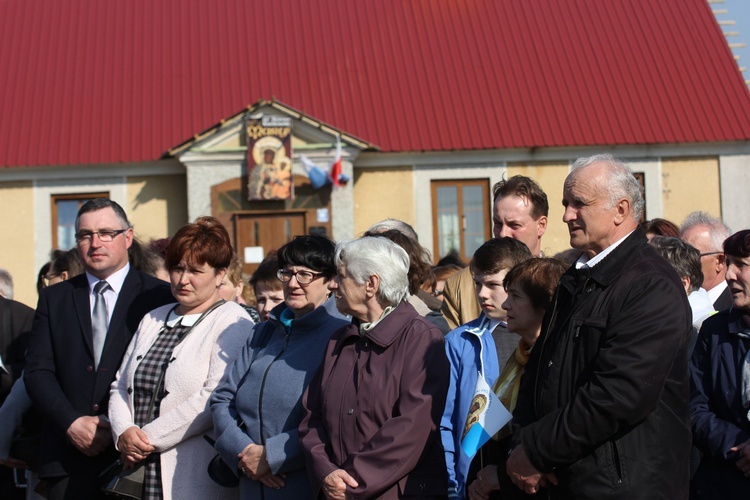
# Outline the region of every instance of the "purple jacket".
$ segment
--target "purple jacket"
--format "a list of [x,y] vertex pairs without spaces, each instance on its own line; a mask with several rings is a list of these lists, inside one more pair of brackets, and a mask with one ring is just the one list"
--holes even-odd
[[439,428],[449,382],[449,368],[441,332],[423,318],[407,303],[402,303],[365,336],[360,336],[357,322],[340,329],[330,338],[322,365],[313,379],[303,399],[306,415],[300,426],[300,441],[306,456],[308,472],[314,495],[318,495],[323,480],[335,469],[345,469],[360,485],[347,491],[351,498],[400,498],[406,495],[413,496],[447,495],[447,475]]

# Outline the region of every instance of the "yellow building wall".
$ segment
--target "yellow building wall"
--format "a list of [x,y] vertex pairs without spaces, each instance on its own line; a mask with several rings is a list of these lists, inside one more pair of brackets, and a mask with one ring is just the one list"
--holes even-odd
[[690,213],[698,210],[707,212],[715,217],[721,217],[721,196],[718,158],[714,157],[706,158],[674,159],[662,159],[662,186],[663,218],[670,220],[679,226],[682,220]]
[[128,216],[135,229],[135,234],[144,241],[172,236],[181,226],[187,223],[187,199],[186,176],[177,174],[145,177],[129,177],[127,182]]
[[31,181],[0,183],[0,227],[4,236],[0,240],[0,266],[11,273],[14,283],[14,299],[31,307],[35,308],[37,303],[36,282],[36,274],[34,258],[35,241],[34,230],[33,185]]
[[407,167],[394,167],[396,168],[354,169],[354,224],[355,236],[367,230],[374,223],[387,218],[399,219],[413,225],[415,221],[413,190],[414,179],[412,169]]
[[567,227],[562,221],[563,214],[562,199],[563,186],[570,169],[568,162],[562,163],[508,163],[507,168],[507,178],[516,175],[523,175],[531,178],[538,183],[547,195],[549,206],[548,227],[542,239],[542,251],[547,255],[553,255],[558,252],[569,249],[569,237]]

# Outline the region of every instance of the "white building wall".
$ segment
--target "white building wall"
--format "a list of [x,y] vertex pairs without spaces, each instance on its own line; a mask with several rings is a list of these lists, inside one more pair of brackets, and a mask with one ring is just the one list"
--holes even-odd
[[719,157],[722,219],[733,231],[750,228],[750,154],[743,155],[728,155]]

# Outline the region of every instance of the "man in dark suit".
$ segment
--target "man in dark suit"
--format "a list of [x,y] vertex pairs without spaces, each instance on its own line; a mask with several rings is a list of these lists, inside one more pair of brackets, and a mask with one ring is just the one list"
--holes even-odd
[[[34,314],[34,310],[23,304],[7,298],[0,296],[0,360],[3,364],[0,368],[0,407],[4,402],[14,382],[20,375],[25,361],[25,353]],[[14,482],[12,469],[8,467],[0,467],[0,498],[10,500],[18,498],[24,498],[23,490],[16,488]]]
[[719,311],[729,309],[732,305],[732,297],[725,280],[727,267],[722,243],[731,235],[731,231],[720,219],[712,217],[708,213],[696,211],[689,214],[680,227],[680,238],[700,251],[701,265],[704,280],[702,287],[706,290],[715,310]]
[[34,313],[33,309],[21,303],[0,296],[0,359],[3,365],[0,369],[0,406],[5,399],[14,381],[20,376],[25,360],[25,354],[28,342],[28,335],[31,329]]
[[85,273],[41,291],[33,325],[25,375],[26,388],[32,400],[45,418],[39,476],[48,482],[48,499],[97,498],[103,496],[99,490],[98,473],[117,458],[107,419],[109,389],[127,347],[142,317],[150,310],[174,301],[166,283],[129,267],[128,251],[133,239],[133,230],[123,209],[110,199],[94,199],[81,206],[76,221],[76,239]]

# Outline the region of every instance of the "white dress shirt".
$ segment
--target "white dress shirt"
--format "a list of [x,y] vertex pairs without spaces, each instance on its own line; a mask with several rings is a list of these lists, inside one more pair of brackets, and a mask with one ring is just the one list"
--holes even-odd
[[[113,311],[118,297],[130,268],[129,262],[124,267],[106,278],[109,288],[103,294],[107,308],[108,320],[108,325],[111,319]],[[94,286],[101,280],[90,274],[87,270],[86,275],[89,286],[89,292],[90,312],[93,318],[93,310],[96,292],[94,290]]]

